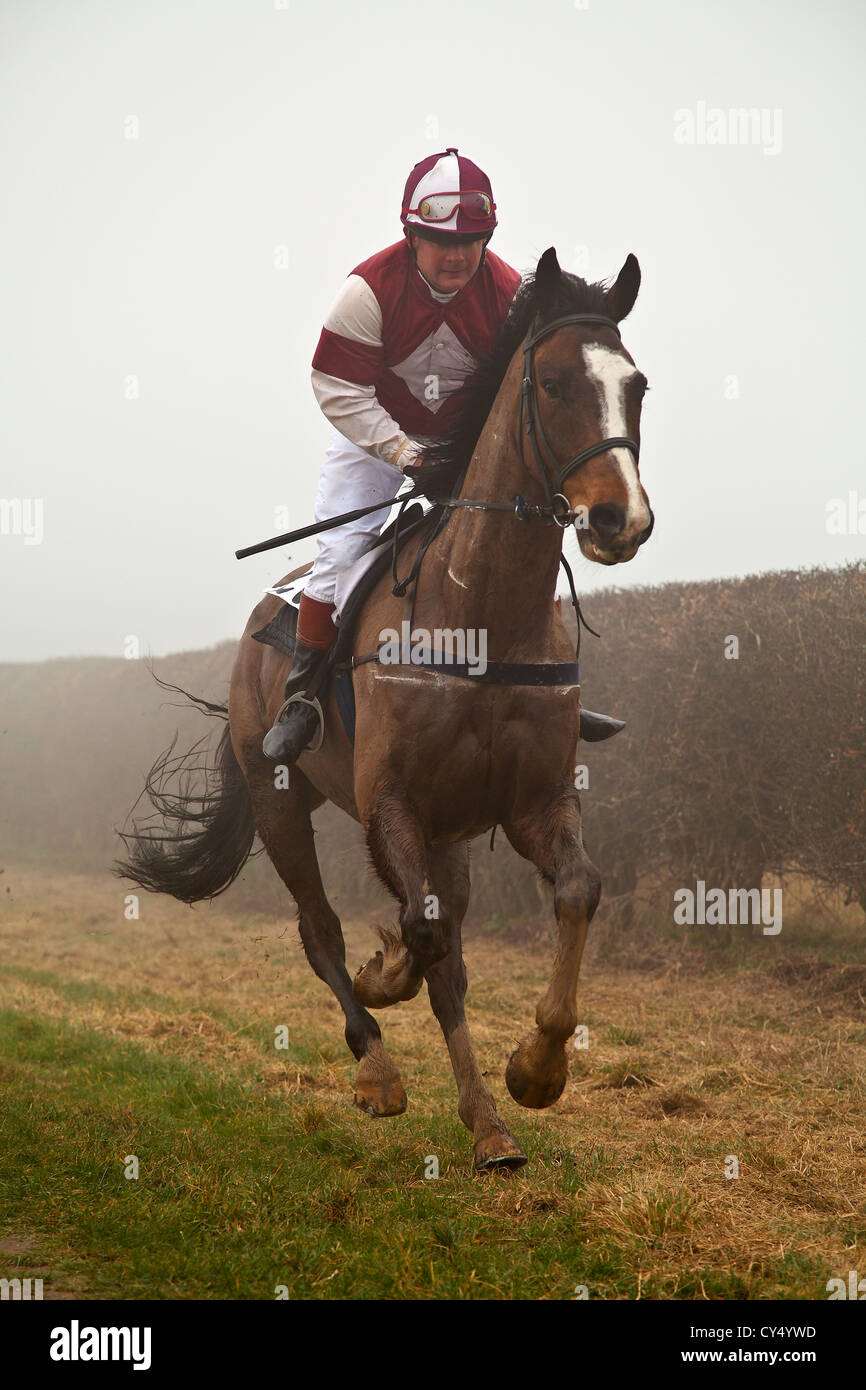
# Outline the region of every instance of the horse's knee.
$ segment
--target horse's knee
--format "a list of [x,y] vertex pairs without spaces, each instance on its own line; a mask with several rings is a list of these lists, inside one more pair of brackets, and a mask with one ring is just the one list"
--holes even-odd
[[601,877],[596,867],[583,852],[580,857],[561,868],[557,874],[555,890],[555,908],[558,916],[565,911],[588,920],[595,914],[601,896]]

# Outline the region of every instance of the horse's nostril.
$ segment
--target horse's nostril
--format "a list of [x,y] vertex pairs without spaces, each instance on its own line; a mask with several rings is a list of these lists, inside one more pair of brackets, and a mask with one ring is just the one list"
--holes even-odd
[[610,540],[617,536],[624,528],[626,520],[626,513],[623,507],[615,503],[595,504],[589,511],[589,522],[592,529],[601,540],[606,541]]

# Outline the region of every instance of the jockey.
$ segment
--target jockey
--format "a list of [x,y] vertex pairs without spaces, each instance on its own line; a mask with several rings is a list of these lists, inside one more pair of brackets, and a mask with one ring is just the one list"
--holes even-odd
[[[459,414],[465,381],[493,346],[521,278],[519,273],[486,248],[497,224],[491,183],[481,169],[454,147],[416,163],[406,183],[401,216],[405,239],[361,262],[348,277],[327,316],[313,361],[312,382],[318,403],[334,428],[318,486],[314,517],[319,521],[393,497],[429,445],[451,431]],[[324,533],[318,539],[318,553],[300,602],[294,666],[286,686],[286,698],[307,691],[320,674],[337,632],[332,619],[337,575],[377,543],[385,509]],[[284,708],[264,740],[263,752],[277,763],[294,763],[317,730],[319,717],[311,704],[298,702]]]

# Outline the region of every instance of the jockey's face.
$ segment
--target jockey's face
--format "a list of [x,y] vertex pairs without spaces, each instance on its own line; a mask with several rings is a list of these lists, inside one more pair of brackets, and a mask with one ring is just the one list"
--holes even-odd
[[435,241],[410,232],[410,244],[416,255],[418,269],[432,287],[440,293],[452,293],[463,288],[479,268],[486,237],[469,240],[464,242],[441,232]]

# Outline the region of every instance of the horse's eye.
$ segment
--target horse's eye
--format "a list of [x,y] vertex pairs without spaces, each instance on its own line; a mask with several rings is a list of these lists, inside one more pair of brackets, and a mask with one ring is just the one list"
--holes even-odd
[[560,393],[558,385],[553,379],[546,379],[542,381],[542,386],[546,394],[553,398],[560,398]]

